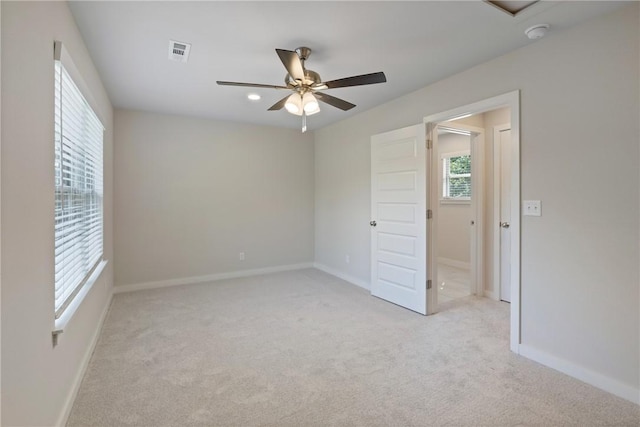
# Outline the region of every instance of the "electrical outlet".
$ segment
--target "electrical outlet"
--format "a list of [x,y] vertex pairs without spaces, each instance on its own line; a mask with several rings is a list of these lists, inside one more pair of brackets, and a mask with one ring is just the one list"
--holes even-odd
[[239,255],[239,261],[244,261],[245,259],[245,252],[240,252]]
[[350,262],[350,256],[347,254],[345,257],[345,261],[348,265]]
[[523,215],[528,216],[541,216],[541,201],[539,200],[526,200],[524,201],[523,202]]

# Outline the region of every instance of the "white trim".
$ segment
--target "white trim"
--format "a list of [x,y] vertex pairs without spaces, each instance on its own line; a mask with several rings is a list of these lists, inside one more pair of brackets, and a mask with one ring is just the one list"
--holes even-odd
[[[425,153],[425,157],[426,169],[425,178],[427,182],[425,187],[426,209],[431,211],[431,219],[427,220],[426,229],[426,255],[427,284],[431,279],[432,287],[426,291],[427,301],[427,315],[433,314],[437,311],[438,303],[438,273],[437,254],[435,250],[437,246],[437,231],[436,222],[439,216],[440,204],[434,202],[441,193],[442,186],[438,161],[437,151],[439,134],[438,136],[437,126],[433,123],[425,123],[426,139],[431,142],[427,144],[428,148]],[[434,162],[437,166],[433,171]]]
[[109,290],[108,300],[100,316],[99,321],[91,339],[90,343],[81,361],[80,368],[77,372],[72,384],[72,387],[67,396],[61,412],[55,425],[58,426],[64,426],[66,425],[74,403],[81,385],[83,379],[96,346],[105,320],[109,310],[113,296],[113,292]]
[[634,403],[640,405],[640,389],[624,383],[559,357],[547,353],[524,344],[520,344],[519,349],[519,354],[525,357],[591,385],[622,398]]
[[[510,350],[518,354],[521,337],[520,290],[521,281],[520,272],[520,189],[520,94],[519,89],[511,92],[477,102],[425,117],[423,121],[429,126],[469,113],[476,114],[505,107],[510,108],[511,118],[512,157],[511,218],[511,273],[511,296],[512,300],[510,306]],[[435,288],[430,289],[429,300],[433,300],[432,295],[436,293]]]
[[470,253],[471,265],[471,292],[475,295],[483,295],[485,286],[484,281],[484,226],[485,186],[484,182],[485,168],[485,130],[482,128],[476,128],[469,126],[460,126],[471,131],[471,138],[470,145],[472,161],[472,180],[471,184],[472,188],[471,209],[473,225],[472,224]]
[[54,340],[56,343],[55,336],[61,334],[71,320],[86,296],[100,277],[108,261],[103,259],[96,267],[80,290],[70,302],[59,318],[54,320],[54,326],[53,330]]
[[442,264],[457,268],[468,270],[470,270],[471,265],[470,262],[466,262],[458,260],[442,257],[437,257],[437,263]]
[[441,199],[439,201],[441,205],[471,205],[471,198],[439,198]]
[[236,278],[247,277],[265,274],[302,269],[314,267],[312,262],[305,263],[244,270],[208,275],[164,280],[124,285],[118,285],[114,286],[114,293],[116,294],[143,290],[186,285]]
[[314,262],[313,267],[326,273],[337,277],[345,281],[369,291],[370,289],[370,284],[363,280],[350,275],[322,264]]
[[521,257],[521,248],[520,244],[521,234],[520,218],[521,212],[520,173],[520,94],[518,90],[502,96],[502,98],[510,108],[511,136],[511,213],[510,217],[511,237],[511,243],[510,247],[511,253],[511,277],[510,284],[511,288],[510,319],[510,346],[512,351],[518,351],[518,346],[521,342],[521,273],[520,269]]
[[[0,377],[0,425],[2,418],[2,400],[1,395],[2,385],[1,374]],[[1,281],[2,273],[0,268],[0,295],[2,294],[1,289],[2,288]],[[0,355],[2,354],[1,348],[2,348],[1,341],[2,343],[1,334],[0,332]],[[2,144],[0,139],[0,153],[1,151]],[[2,366],[1,357],[0,357],[0,367]],[[1,230],[0,233],[0,242],[2,241],[1,236]],[[1,297],[0,299],[0,308],[1,306]],[[0,320],[1,318],[1,309],[0,311]],[[0,321],[0,330],[1,332],[1,323]],[[0,193],[0,201],[1,199],[1,190]],[[2,92],[0,87],[0,89],[0,95]],[[0,261],[1,259],[1,251],[0,253]],[[1,15],[0,17],[0,24],[1,22]],[[0,71],[1,69],[1,63],[0,65]],[[1,75],[0,77],[0,83],[1,81]],[[1,211],[1,205],[0,207],[0,213]],[[1,111],[0,116],[1,118]],[[0,127],[1,129],[1,122]],[[1,46],[1,40],[0,43]],[[0,9],[1,11],[1,6]],[[1,30],[0,33],[1,35]],[[0,175],[1,177],[1,172]],[[1,184],[0,187],[1,189]],[[1,266],[1,261],[0,264]]]
[[491,299],[497,301],[499,301],[499,294],[494,290],[492,291],[484,289],[483,296]]

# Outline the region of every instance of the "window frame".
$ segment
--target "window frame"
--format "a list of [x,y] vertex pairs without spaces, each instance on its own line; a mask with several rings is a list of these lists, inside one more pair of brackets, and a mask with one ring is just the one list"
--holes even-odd
[[[90,289],[100,276],[106,264],[104,257],[104,229],[105,221],[104,198],[104,136],[105,129],[96,111],[87,98],[92,100],[85,84],[63,46],[61,42],[54,42],[54,92],[60,91],[54,95],[54,132],[53,139],[55,158],[53,166],[54,172],[54,186],[56,205],[54,211],[56,227],[54,231],[54,307],[54,345],[57,335],[62,331]],[[64,279],[55,277],[63,267],[58,266],[65,251],[63,246],[56,255],[56,249],[61,243],[61,233],[58,229],[59,221],[63,218],[60,214],[64,208],[65,193],[71,190],[82,202],[75,205],[76,209],[81,205],[83,233],[71,238],[72,243],[67,250],[82,258],[80,274],[76,275],[71,284],[60,287],[59,282]],[[73,175],[68,166],[76,167],[79,161],[85,167],[76,174],[85,187],[71,186],[64,187],[64,173]],[[74,139],[71,129],[65,132],[64,124],[71,128],[69,119],[65,116],[70,111],[84,117]],[[74,98],[75,106],[71,107],[62,100]],[[77,246],[79,242],[85,245],[81,250]],[[63,151],[63,141],[67,141]],[[78,119],[78,115],[71,118]]]
[[440,154],[440,166],[441,170],[440,177],[441,181],[440,192],[440,202],[443,204],[471,204],[471,196],[457,197],[453,197],[449,196],[450,192],[450,178],[463,178],[468,177],[471,182],[471,172],[464,174],[450,174],[450,158],[469,156],[471,161],[471,149],[459,151],[449,152]]

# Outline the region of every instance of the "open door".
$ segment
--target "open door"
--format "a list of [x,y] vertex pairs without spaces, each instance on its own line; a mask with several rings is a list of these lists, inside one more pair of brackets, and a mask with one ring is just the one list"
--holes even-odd
[[427,315],[427,253],[426,249],[427,215],[426,205],[427,195],[427,178],[426,138],[425,125],[421,124],[373,136],[371,142],[371,281],[371,294],[375,296],[422,314]]

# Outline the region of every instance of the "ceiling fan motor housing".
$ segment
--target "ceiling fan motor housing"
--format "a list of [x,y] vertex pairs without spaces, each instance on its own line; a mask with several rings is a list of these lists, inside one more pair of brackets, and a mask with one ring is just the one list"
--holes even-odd
[[309,47],[298,47],[295,51],[301,61],[304,72],[304,81],[300,82],[294,79],[288,72],[285,77],[285,84],[290,88],[301,92],[305,92],[309,90],[311,86],[319,85],[322,81],[320,76],[317,72],[305,68],[304,64],[310,55],[312,51]]
[[285,77],[285,83],[289,88],[294,89],[299,88],[297,89],[307,88],[310,86],[318,85],[321,81],[320,75],[316,72],[308,69],[304,69],[304,81],[300,82],[294,79],[291,75],[287,73]]

